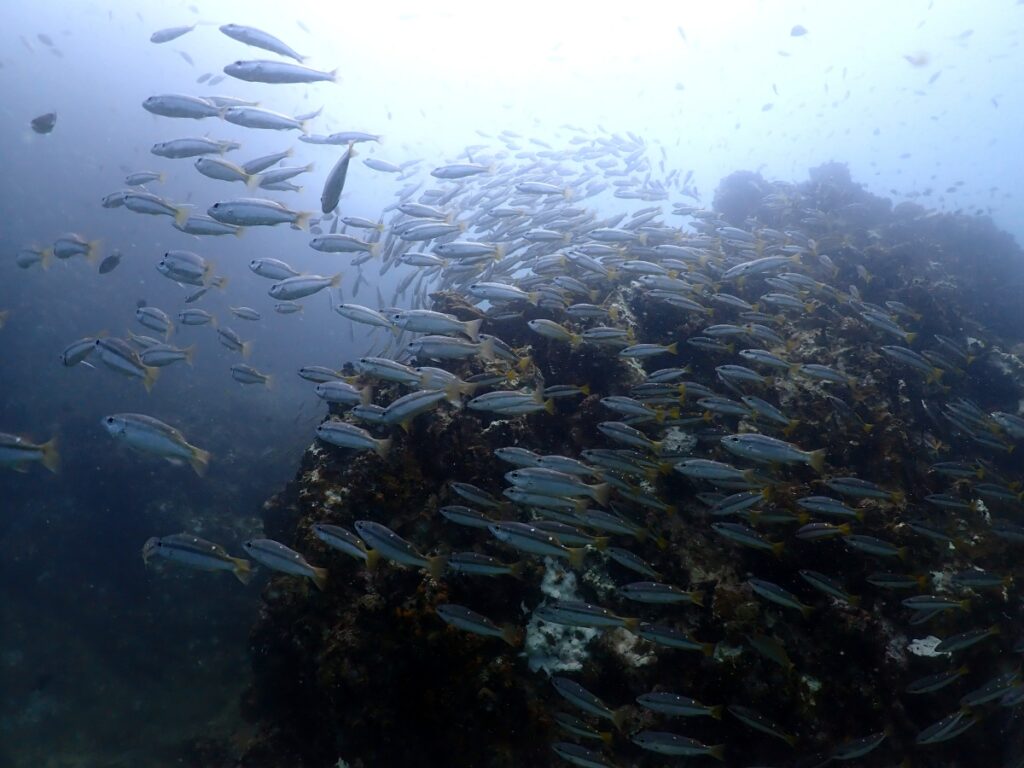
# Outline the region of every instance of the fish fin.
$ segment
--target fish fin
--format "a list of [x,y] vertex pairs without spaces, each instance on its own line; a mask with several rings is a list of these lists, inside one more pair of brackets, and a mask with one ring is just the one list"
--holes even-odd
[[597,732],[598,736],[606,746],[610,746],[613,740],[613,734],[607,731]]
[[824,448],[819,450],[811,451],[809,457],[808,462],[813,469],[819,474],[824,473],[824,464],[826,456],[826,452]]
[[40,263],[43,270],[46,271],[50,268],[53,258],[53,248],[49,248],[42,251],[40,257]]
[[699,607],[704,607],[703,599],[703,595],[700,591],[693,590],[688,593],[690,598],[691,602]]
[[253,345],[253,341],[242,342],[241,348],[241,352],[243,359],[247,359],[250,357]]
[[262,174],[257,173],[255,174],[247,174],[245,178],[245,187],[250,191],[260,187],[262,180]]
[[580,391],[585,397],[591,395],[591,386],[587,383],[579,387]]
[[548,414],[552,414],[555,412],[554,403],[554,399],[550,399],[544,400],[544,409]]
[[51,473],[57,473],[60,468],[60,460],[57,443],[57,438],[56,436],[40,446],[42,453],[42,463]]
[[183,227],[189,217],[191,206],[178,206],[174,208],[174,222],[177,227]]
[[606,549],[609,543],[610,539],[606,535],[601,537],[595,537],[593,541],[593,545],[597,550],[602,551]]
[[373,389],[372,385],[369,385],[360,390],[360,400],[362,405],[368,405],[372,403],[373,395]]
[[231,558],[234,565],[233,573],[242,584],[248,584],[253,577],[254,573],[250,561],[243,558]]
[[567,548],[569,562],[572,567],[577,569],[582,568],[586,552],[585,548]]
[[223,291],[226,289],[228,282],[228,278],[225,276],[216,276],[211,279],[210,284],[211,286]]
[[375,449],[374,449],[381,458],[386,456],[391,447],[392,441],[390,438],[378,439],[375,444]]
[[160,369],[155,367],[146,367],[146,372],[143,381],[147,393],[151,392],[152,388],[160,373]]
[[447,401],[458,408],[461,404],[462,388],[460,385],[460,381],[456,380],[447,385],[444,389]]
[[608,483],[602,483],[591,486],[591,488],[594,494],[594,500],[602,506],[607,506],[611,487]]
[[313,572],[312,579],[317,588],[321,591],[325,591],[328,578],[328,570],[325,568],[312,567]]
[[427,558],[427,570],[431,577],[436,580],[441,578],[447,568],[448,560],[446,556],[440,555]]
[[723,716],[724,706],[722,705],[717,705],[709,708],[711,717],[718,720],[721,720]]
[[301,212],[296,214],[296,218],[293,224],[294,228],[304,231],[309,231],[309,220],[312,216],[312,212]]
[[904,335],[905,340],[908,345],[912,343],[916,339],[918,335],[916,332],[909,332]]
[[708,748],[707,754],[712,757],[720,761],[725,761],[725,747],[722,743]]
[[184,359],[189,366],[193,366],[194,356],[196,346],[197,345],[193,344],[183,350],[184,354]]
[[536,291],[532,291],[527,294],[528,300],[532,305],[537,306],[539,302],[540,297],[540,293]]
[[666,346],[666,351],[672,354],[678,354],[678,342],[673,342]]
[[521,560],[509,566],[509,575],[522,580],[526,562]]
[[717,647],[714,643],[705,643],[701,645],[701,650],[704,656],[709,657],[713,656]]
[[242,237],[246,231],[245,227],[238,226],[232,234],[237,237]]
[[805,605],[801,605],[800,610],[804,618],[808,618],[814,610],[814,606]]
[[192,447],[192,453],[189,462],[198,476],[203,477],[206,475],[211,457],[209,452],[196,447]]
[[783,552],[785,543],[784,541],[782,541],[771,544],[771,549],[773,554],[777,557],[781,557]]
[[483,318],[465,322],[464,325],[465,332],[473,342],[478,342],[478,336],[480,328],[483,322]]

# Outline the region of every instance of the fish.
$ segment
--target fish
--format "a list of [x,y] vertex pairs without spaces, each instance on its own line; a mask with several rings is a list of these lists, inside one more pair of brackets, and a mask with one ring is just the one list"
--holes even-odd
[[282,204],[275,201],[258,198],[241,198],[235,200],[219,201],[208,207],[207,214],[218,222],[241,227],[252,226],[272,226],[284,223],[290,224],[299,229],[307,229],[311,213],[292,211]]
[[230,571],[243,584],[248,584],[252,579],[253,571],[249,560],[230,556],[222,546],[188,533],[180,533],[161,537],[151,537],[145,543],[142,550],[144,562],[148,565],[150,558],[159,557],[194,569],[206,571]]
[[644,730],[632,735],[630,740],[642,749],[669,756],[709,756],[720,761],[725,761],[725,745],[708,746],[694,739],[677,734],[668,732]]
[[253,559],[270,569],[283,573],[300,576],[311,579],[320,591],[324,591],[327,587],[328,577],[328,570],[324,568],[313,566],[301,554],[279,542],[264,538],[255,538],[247,541],[242,545],[245,550]]
[[142,381],[147,393],[151,391],[159,375],[159,368],[144,365],[138,354],[121,339],[113,338],[97,338],[94,343],[100,360],[110,369],[129,378],[138,378]]
[[144,99],[142,105],[145,110],[155,115],[174,118],[201,119],[224,116],[223,110],[205,98],[183,94],[162,94]]
[[263,373],[249,365],[238,363],[231,365],[231,375],[234,380],[243,384],[258,384],[263,386],[270,390],[274,389],[274,378],[269,374]]
[[0,465],[19,471],[25,471],[29,464],[37,462],[41,464],[52,473],[60,472],[60,459],[57,438],[55,437],[41,444],[37,444],[19,436],[0,432]]
[[188,463],[199,477],[205,477],[211,460],[211,453],[189,443],[177,429],[151,416],[135,413],[119,413],[104,417],[101,423],[111,437],[124,443],[135,450],[162,457],[175,464]]
[[441,604],[434,608],[439,617],[448,624],[462,630],[475,634],[500,638],[509,645],[515,647],[519,645],[521,640],[520,633],[516,627],[509,625],[500,627],[486,617],[466,607],[453,604]]
[[230,23],[219,26],[219,30],[225,35],[241,43],[291,58],[301,63],[305,58],[274,36],[257,28]]
[[322,71],[299,64],[293,64],[286,62],[263,60],[237,60],[223,68],[223,72],[227,75],[243,81],[274,84],[329,82],[338,82],[337,69],[328,72]]
[[57,118],[56,112],[48,112],[33,118],[30,122],[31,129],[38,134],[48,134],[52,132],[56,124]]
[[448,559],[443,556],[434,556],[430,557],[420,554],[412,544],[398,536],[395,532],[377,522],[364,520],[355,521],[356,531],[367,545],[378,552],[382,558],[401,565],[425,570],[434,579],[440,578],[446,567]]
[[329,444],[339,447],[361,450],[372,450],[382,457],[386,456],[392,444],[391,439],[385,438],[381,439],[375,438],[365,430],[343,421],[329,420],[318,425],[316,432],[318,438]]
[[602,700],[575,681],[569,678],[558,676],[552,676],[551,682],[557,693],[575,706],[593,716],[611,721],[619,731],[623,730],[627,711],[623,709],[611,710]]
[[284,278],[270,287],[268,294],[277,300],[293,300],[310,296],[326,288],[334,288],[340,284],[342,277],[342,272],[328,277],[317,275],[301,275]]
[[150,37],[150,43],[160,44],[172,41],[192,31],[196,26],[195,22],[194,24],[164,28],[153,32]]
[[332,213],[337,207],[346,181],[348,169],[351,160],[356,154],[353,142],[349,142],[345,151],[332,168],[325,182],[321,196],[321,209],[324,214]]
[[114,250],[100,262],[98,269],[98,274],[107,274],[113,271],[120,263],[122,259],[122,253],[118,250]]
[[826,454],[825,449],[805,451],[792,444],[764,435],[753,433],[731,435],[721,438],[721,444],[725,449],[738,456],[762,463],[806,463],[819,474],[823,473]]

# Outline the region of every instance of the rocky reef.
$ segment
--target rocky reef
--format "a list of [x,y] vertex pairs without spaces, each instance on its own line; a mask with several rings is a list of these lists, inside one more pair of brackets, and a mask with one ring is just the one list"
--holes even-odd
[[[1004,477],[1015,493],[1023,459],[1004,435],[1004,448],[980,446],[941,416],[943,403],[965,397],[986,412],[1017,411],[1024,394],[1024,371],[1017,356],[1024,338],[1024,253],[985,217],[936,213],[869,194],[852,181],[844,165],[815,168],[803,184],[783,184],[744,171],[723,179],[708,219],[747,231],[776,230],[807,249],[803,264],[813,278],[865,303],[898,302],[914,311],[906,326],[928,346],[936,335],[962,340],[966,360],[934,381],[899,366],[878,351],[885,338],[860,320],[847,300],[819,301],[781,324],[787,360],[824,365],[849,377],[848,387],[783,374],[772,382],[779,407],[795,420],[784,439],[827,453],[828,476],[857,476],[898,492],[890,499],[861,499],[852,527],[900,547],[900,557],[882,560],[844,546],[841,539],[806,541],[793,537],[799,497],[829,492],[808,465],[778,467],[754,525],[767,540],[786,542],[780,555],[738,546],[716,535],[705,498],[711,487],[672,471],[668,457],[715,456],[721,435],[754,427],[749,419],[695,418],[660,435],[685,447],[659,456],[662,471],[638,484],[649,503],[619,498],[614,505],[647,533],[636,540],[611,535],[655,568],[662,582],[701,594],[703,605],[650,606],[622,600],[616,587],[639,578],[593,547],[578,571],[529,557],[519,578],[429,574],[383,562],[373,569],[326,546],[311,532],[315,522],[351,527],[356,520],[378,520],[430,555],[473,551],[517,559],[482,531],[451,524],[437,510],[459,502],[449,483],[468,482],[501,499],[507,465],[494,452],[509,445],[571,457],[608,444],[597,425],[610,417],[600,398],[628,393],[649,372],[668,365],[691,366],[690,379],[711,385],[727,355],[685,344],[721,315],[708,317],[660,301],[627,276],[610,277],[596,287],[637,341],[679,344],[677,353],[637,362],[620,359],[617,347],[563,343],[533,334],[526,323],[535,318],[565,319],[558,311],[523,303],[517,316],[488,316],[455,292],[434,293],[434,308],[467,320],[484,317],[483,331],[501,339],[529,362],[507,367],[501,388],[586,385],[591,393],[551,400],[552,411],[511,418],[447,405],[416,418],[385,456],[312,444],[295,480],[263,506],[264,531],[330,571],[326,590],[279,573],[270,578],[250,641],[254,679],[243,706],[256,731],[238,764],[247,768],[328,768],[342,759],[354,767],[472,766],[482,768],[564,765],[550,745],[563,738],[552,715],[568,709],[548,679],[561,669],[623,715],[622,728],[609,735],[609,765],[664,766],[664,759],[631,745],[628,735],[644,729],[681,731],[705,744],[725,744],[727,765],[821,765],[849,740],[885,732],[885,743],[859,765],[1000,766],[1022,755],[1020,709],[987,702],[970,710],[979,722],[957,738],[930,746],[914,745],[922,729],[959,709],[962,695],[1018,665],[1024,614],[1018,585],[1020,544],[991,535],[993,519],[1022,520],[1020,497],[981,501],[968,481],[948,482],[930,469],[938,461],[980,462],[978,477]],[[650,644],[626,630],[540,632],[530,614],[564,586],[564,595],[679,629],[714,648],[710,655]],[[756,731],[729,715],[669,721],[634,704],[637,695],[658,689],[681,692],[709,705],[742,705],[766,716],[791,742]],[[462,604],[527,633],[519,647],[446,626],[434,611],[442,603]],[[990,627],[999,631],[949,662],[911,651],[911,641]],[[913,625],[901,600],[918,592],[955,595],[970,605]],[[746,583],[753,575],[796,591],[814,608],[801,615],[757,598]],[[909,682],[962,664],[970,668],[968,678],[925,697],[904,694]],[[948,577],[976,566],[1007,579],[998,589],[955,589]],[[857,599],[845,601],[820,595],[800,581],[800,570],[829,574]],[[890,570],[920,578],[921,590],[881,589],[866,580],[871,573]],[[929,494],[953,494],[965,509],[934,508],[922,500]],[[464,379],[484,371],[487,364],[476,360],[448,367]],[[392,384],[376,390],[376,402],[387,403],[403,393]],[[494,518],[521,519],[520,509],[502,502]],[[908,522],[941,530],[933,539],[916,532]],[[684,415],[701,415],[684,396],[679,399]]]

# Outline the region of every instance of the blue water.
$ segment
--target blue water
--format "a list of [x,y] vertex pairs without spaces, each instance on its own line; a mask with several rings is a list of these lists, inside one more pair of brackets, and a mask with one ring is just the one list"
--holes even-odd
[[[381,144],[360,144],[343,200],[345,214],[378,219],[404,183],[358,162],[368,154],[395,162],[422,159],[415,180],[428,181],[427,171],[507,129],[558,147],[569,145],[568,123],[596,133],[632,132],[645,140],[654,175],[692,171],[691,197],[671,200],[709,206],[718,179],[739,168],[794,182],[819,163],[838,160],[871,192],[941,210],[984,214],[1019,240],[1024,234],[1018,163],[1024,111],[1017,79],[1021,70],[1021,3],[867,2],[834,4],[734,3],[719,10],[690,4],[604,12],[527,4],[503,11],[468,4],[446,11],[411,4],[373,8],[314,3],[298,12],[279,3],[52,3],[0,9],[3,175],[0,185],[0,309],[11,313],[0,335],[0,431],[60,443],[62,472],[0,470],[0,766],[173,765],[195,739],[240,740],[247,730],[239,705],[250,679],[247,635],[259,609],[259,592],[204,573],[143,567],[140,552],[147,537],[187,530],[214,541],[239,542],[261,533],[260,505],[292,478],[325,408],[295,372],[302,365],[339,366],[385,344],[387,334],[340,320],[322,294],[306,300],[300,315],[275,315],[265,282],[246,268],[250,258],[282,258],[304,272],[343,273],[342,296],[370,306],[390,306],[404,270],[380,275],[377,262],[368,264],[357,296],[348,260],[310,251],[303,235],[286,227],[253,228],[242,237],[194,239],[169,227],[169,220],[99,206],[130,171],[161,170],[168,179],[148,189],[201,211],[214,200],[243,195],[242,187],[201,177],[187,160],[164,160],[148,153],[153,142],[202,134],[242,141],[237,160],[294,147],[293,164],[315,163],[302,192],[273,195],[298,210],[317,210],[322,183],[340,150],[298,142],[294,132],[251,131],[214,120],[198,122],[155,117],[139,106],[147,96],[170,92],[235,95],[289,114],[322,108],[315,131],[363,130],[384,135]],[[250,363],[276,378],[274,391],[237,385],[227,369],[240,359],[217,343],[211,328],[179,328],[172,341],[197,345],[196,365],[165,368],[153,392],[100,367],[63,367],[57,359],[67,344],[85,335],[149,333],[134,320],[138,301],[176,314],[189,291],[156,273],[158,256],[175,247],[201,251],[230,282],[193,305],[211,311],[255,345]],[[215,26],[228,20],[265,28],[311,56],[310,65],[341,71],[338,85],[197,84],[196,79],[241,56],[273,57],[223,37]],[[143,412],[171,423],[215,457],[207,477],[116,445],[100,426],[101,418],[114,412]],[[42,248],[67,231],[98,241],[100,254],[122,251],[123,263],[105,276],[78,257],[45,270],[15,266],[15,252],[32,243]],[[169,44],[149,43],[155,30],[197,20],[201,26]],[[605,196],[588,203],[605,215],[649,204]],[[32,133],[30,119],[52,110],[59,116],[52,134]],[[255,306],[264,316],[255,324],[231,318],[228,306]]]

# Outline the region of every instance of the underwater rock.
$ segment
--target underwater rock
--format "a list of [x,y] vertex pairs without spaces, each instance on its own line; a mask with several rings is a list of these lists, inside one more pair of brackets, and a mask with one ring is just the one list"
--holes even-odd
[[[639,577],[603,552],[591,551],[575,577],[573,598],[608,606],[623,616],[676,626],[707,646],[708,656],[642,641],[624,630],[563,634],[574,680],[621,712],[623,731],[609,736],[616,762],[652,767],[663,763],[629,745],[629,734],[666,723],[633,703],[637,694],[657,690],[679,691],[709,705],[741,705],[770,720],[786,740],[754,730],[730,715],[672,723],[705,744],[726,744],[727,764],[815,765],[827,759],[838,746],[869,733],[889,733],[878,764],[914,749],[914,734],[958,708],[963,686],[922,697],[902,695],[909,681],[943,669],[906,649],[916,639],[966,630],[949,611],[921,626],[908,625],[904,591],[875,588],[869,580],[885,569],[929,577],[937,589],[977,561],[1000,576],[1020,573],[1013,549],[988,537],[986,507],[975,505],[940,524],[954,543],[943,544],[915,533],[907,518],[930,513],[922,499],[947,489],[928,469],[935,461],[960,459],[966,438],[937,416],[948,384],[986,411],[1015,410],[1024,393],[1024,367],[1013,353],[1024,341],[1024,319],[1017,289],[1024,271],[1021,250],[986,219],[897,207],[854,184],[844,165],[828,164],[797,185],[768,181],[741,171],[722,180],[714,209],[735,228],[784,230],[834,269],[830,282],[867,302],[897,301],[915,309],[914,334],[967,339],[972,358],[937,384],[900,373],[878,352],[879,338],[868,326],[822,303],[785,325],[787,355],[850,376],[845,385],[794,374],[774,381],[779,408],[800,418],[791,428],[796,445],[826,449],[829,466],[900,489],[913,499],[861,499],[853,510],[873,537],[897,543],[908,562],[876,560],[836,541],[797,541],[770,518],[795,521],[800,499],[821,490],[822,481],[809,466],[796,466],[767,493],[754,525],[769,542],[786,540],[778,556],[726,543],[713,531],[702,486],[672,471],[637,482],[665,507],[632,506],[631,519],[653,534],[633,548],[657,570],[661,581],[699,594],[704,605],[650,606],[617,600],[613,588]],[[264,506],[265,531],[331,572],[323,594],[291,576],[272,576],[250,641],[254,678],[244,709],[259,731],[239,764],[248,768],[326,768],[342,758],[354,766],[545,766],[561,764],[549,745],[560,737],[551,716],[562,704],[543,671],[501,640],[451,629],[434,614],[437,604],[469,606],[499,625],[527,626],[532,610],[551,597],[550,574],[540,559],[527,559],[522,578],[428,574],[382,562],[374,569],[327,547],[311,532],[315,522],[345,526],[367,519],[387,525],[427,555],[483,550],[480,532],[449,523],[437,509],[459,502],[449,483],[469,482],[500,498],[507,466],[494,453],[508,445],[570,457],[607,444],[597,425],[609,417],[599,398],[623,393],[660,365],[688,365],[694,382],[714,382],[721,355],[682,345],[711,321],[655,300],[635,282],[623,280],[608,288],[609,299],[637,341],[680,342],[679,353],[652,360],[623,361],[615,347],[565,344],[537,336],[525,323],[550,313],[525,305],[519,318],[485,319],[483,330],[517,349],[529,348],[529,364],[508,369],[508,388],[560,384],[589,385],[592,395],[552,400],[553,412],[511,417],[447,407],[416,417],[407,434],[394,429],[386,457],[315,444],[306,451],[297,479]],[[751,589],[751,576],[792,589],[801,574],[833,575],[853,597],[819,599],[805,615],[769,604]],[[1004,747],[978,727],[930,752],[917,749],[915,765],[999,765]],[[972,602],[969,627],[1020,625],[1024,614],[1015,585]],[[972,687],[998,674],[1017,638],[996,636],[970,658]],[[676,450],[702,456],[727,432],[710,418],[690,420]],[[485,315],[455,292],[433,294],[434,308],[468,321]],[[1020,476],[1020,456],[1005,452],[990,458],[1006,476]],[[1010,727],[1015,711],[992,706],[982,712],[1001,728]],[[451,369],[464,379],[484,369],[474,360]],[[377,390],[378,402],[391,402],[400,390],[395,384]],[[519,519],[506,504],[486,512],[496,518]],[[755,431],[753,420],[743,416],[736,432]]]

